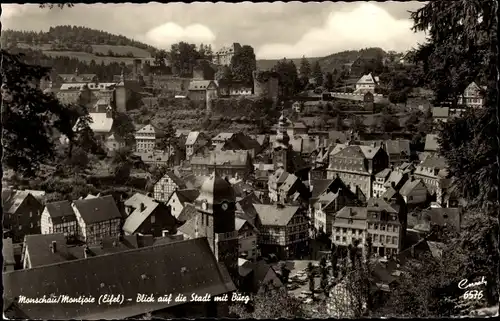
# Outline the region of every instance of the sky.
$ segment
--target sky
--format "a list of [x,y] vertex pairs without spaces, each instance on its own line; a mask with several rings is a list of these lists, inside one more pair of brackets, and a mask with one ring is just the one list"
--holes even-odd
[[64,25],[84,26],[126,36],[162,49],[169,49],[171,44],[181,41],[199,44],[211,44],[215,50],[235,42],[253,47],[258,59],[273,59],[307,57],[320,57],[346,50],[357,50],[369,47],[380,47],[385,50],[406,51],[425,41],[425,34],[412,32],[409,11],[414,11],[423,6],[424,2],[411,1],[407,2],[332,2],[310,3],[293,2],[253,3],[249,2],[233,3],[171,3],[165,4],[153,2],[146,4],[76,4],[73,8],[57,9],[40,9],[36,4],[2,4],[2,14],[0,20],[4,29],[47,31],[51,26]]

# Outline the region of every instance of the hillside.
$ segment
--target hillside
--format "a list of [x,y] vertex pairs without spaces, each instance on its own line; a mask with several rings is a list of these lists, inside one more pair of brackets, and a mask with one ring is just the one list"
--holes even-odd
[[[312,64],[318,61],[323,71],[330,72],[334,69],[340,70],[343,65],[354,61],[359,57],[366,59],[374,58],[378,56],[384,57],[387,55],[385,51],[380,48],[366,48],[368,49],[346,51],[335,53],[325,57],[307,58],[311,64]],[[272,68],[280,59],[274,60],[257,60],[257,69],[267,70]],[[293,61],[298,68],[300,65],[301,58],[294,58]]]
[[114,62],[119,63],[131,64],[134,58],[146,58],[151,57],[156,50],[156,48],[120,35],[115,35],[104,31],[92,29],[84,27],[70,26],[59,26],[52,27],[46,32],[6,30],[2,32],[1,38],[2,48],[8,48],[29,49],[35,51],[40,51],[45,55],[51,57],[63,57],[76,58],[81,61],[89,63],[93,60],[98,64],[109,64]]

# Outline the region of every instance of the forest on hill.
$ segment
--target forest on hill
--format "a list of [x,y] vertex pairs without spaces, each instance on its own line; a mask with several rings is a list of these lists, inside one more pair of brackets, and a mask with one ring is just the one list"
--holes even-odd
[[46,44],[51,44],[55,46],[63,46],[70,48],[75,45],[97,45],[120,46],[126,46],[135,47],[150,52],[157,51],[154,47],[131,39],[121,35],[112,34],[104,31],[78,26],[63,25],[50,28],[47,32],[41,31],[32,31],[2,30],[1,41],[2,47],[7,48],[18,43],[23,43],[34,46]]
[[[306,57],[310,64],[314,65],[317,61],[323,71],[333,71],[334,69],[341,70],[342,65],[353,62],[355,60],[359,57],[367,60],[386,57],[387,53],[381,48],[374,47],[372,48],[367,48],[359,50],[352,50],[335,53],[324,57]],[[257,60],[257,68],[261,70],[268,70],[273,68],[279,60],[275,59],[276,60]],[[298,66],[303,58],[294,58],[289,60],[293,61],[296,66]]]

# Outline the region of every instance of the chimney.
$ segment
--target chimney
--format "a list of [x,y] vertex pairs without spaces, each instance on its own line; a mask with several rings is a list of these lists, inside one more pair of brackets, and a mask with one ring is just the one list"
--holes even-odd
[[394,181],[391,182],[391,187],[395,189],[396,185]]
[[52,253],[56,253],[57,251],[57,243],[56,241],[52,241],[51,244],[50,248],[51,248]]
[[112,245],[113,247],[117,247],[118,243],[117,245],[117,241],[113,241]]
[[413,175],[411,175],[410,178],[410,182],[413,182],[415,179]]
[[277,203],[277,208],[279,209],[283,209],[285,206],[281,203]]
[[140,203],[140,212],[143,212],[145,209],[146,208],[144,203]]

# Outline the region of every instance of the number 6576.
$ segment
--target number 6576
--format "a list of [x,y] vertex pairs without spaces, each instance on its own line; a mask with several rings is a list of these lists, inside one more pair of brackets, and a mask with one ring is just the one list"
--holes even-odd
[[466,291],[463,295],[463,299],[468,300],[479,300],[483,298],[483,291],[473,290],[468,290],[470,291]]

